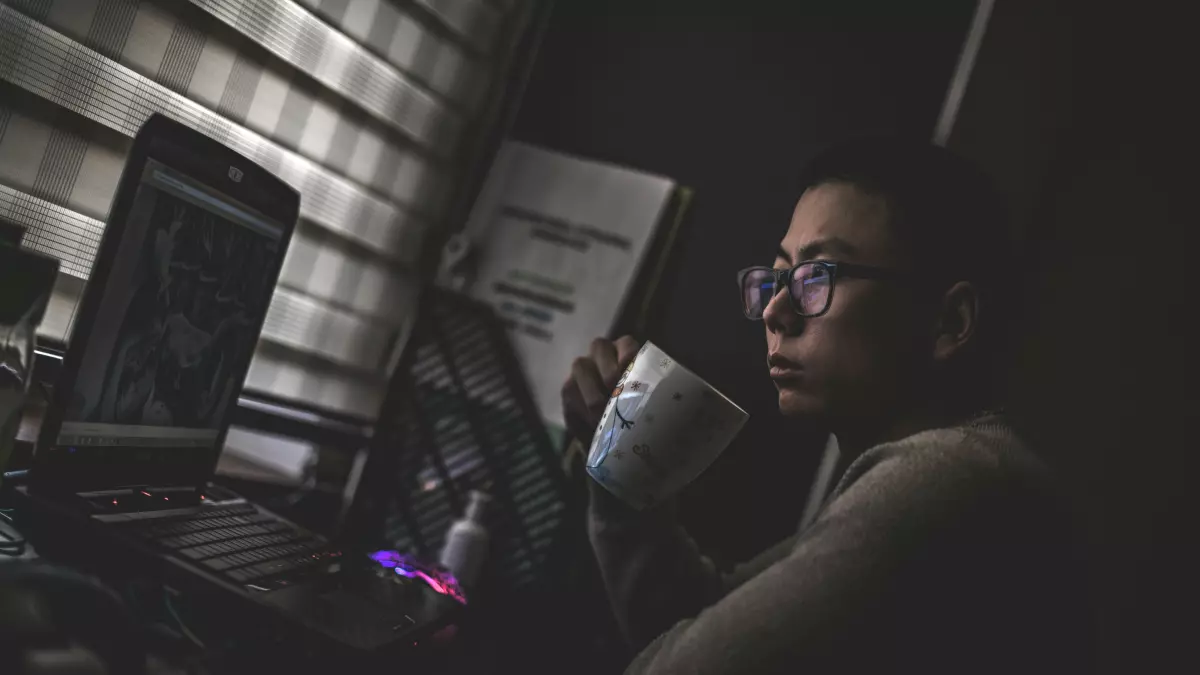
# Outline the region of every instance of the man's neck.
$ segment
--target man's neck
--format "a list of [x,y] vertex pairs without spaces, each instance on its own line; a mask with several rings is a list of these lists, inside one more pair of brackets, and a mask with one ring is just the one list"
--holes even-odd
[[857,457],[868,449],[877,445],[902,439],[923,431],[947,425],[951,422],[951,416],[938,408],[932,406],[906,411],[900,414],[872,422],[863,420],[846,422],[833,431],[843,456]]

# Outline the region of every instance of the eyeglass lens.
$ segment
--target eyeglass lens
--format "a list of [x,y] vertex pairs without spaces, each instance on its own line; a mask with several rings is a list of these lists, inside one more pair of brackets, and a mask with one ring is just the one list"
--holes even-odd
[[[816,315],[824,312],[829,299],[831,287],[831,275],[824,265],[809,263],[797,267],[792,275],[790,291],[791,299],[796,311],[804,315]],[[742,289],[744,309],[747,316],[754,319],[760,319],[776,292],[775,276],[773,271],[765,268],[748,271],[743,280]]]
[[817,264],[806,264],[798,267],[792,276],[791,295],[797,311],[804,315],[816,315],[825,311],[829,297],[831,285],[831,276],[825,266]]
[[775,286],[775,278],[773,272],[768,269],[752,269],[743,277],[742,290],[744,309],[746,316],[753,319],[761,318],[766,307],[776,293]]

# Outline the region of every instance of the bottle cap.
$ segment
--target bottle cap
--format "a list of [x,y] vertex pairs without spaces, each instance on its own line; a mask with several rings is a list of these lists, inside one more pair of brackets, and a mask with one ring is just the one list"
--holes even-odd
[[469,502],[466,508],[466,518],[477,522],[481,522],[488,505],[491,501],[491,496],[481,491],[473,490],[469,494]]

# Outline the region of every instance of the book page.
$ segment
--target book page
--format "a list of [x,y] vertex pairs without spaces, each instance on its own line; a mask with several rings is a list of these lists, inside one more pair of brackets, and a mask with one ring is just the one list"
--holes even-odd
[[576,158],[513,141],[502,146],[465,230],[476,247],[475,277],[467,292],[493,307],[510,328],[510,334],[538,406],[548,424],[563,426],[560,392],[574,358],[587,353],[593,338],[607,335],[620,314],[675,186],[673,180],[608,164]]

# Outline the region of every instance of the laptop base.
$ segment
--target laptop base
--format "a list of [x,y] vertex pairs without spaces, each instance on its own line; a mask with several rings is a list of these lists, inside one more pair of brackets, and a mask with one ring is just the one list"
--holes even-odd
[[142,535],[159,527],[188,522],[179,513],[207,509],[229,509],[231,503],[278,528],[299,527],[246,501],[224,500],[211,506],[114,514],[128,519],[112,519],[111,514],[89,515],[77,496],[43,493],[32,486],[21,486],[13,492],[32,544],[46,560],[91,573],[116,588],[152,582],[219,626],[224,640],[238,643],[241,649],[292,658],[302,655],[304,663],[387,663],[391,666],[422,658],[428,638],[457,619],[461,605],[417,580],[401,577],[360,552],[342,551],[322,539],[326,552],[337,552],[336,562],[318,561],[298,574],[278,573],[244,582],[165,549],[158,540]]

